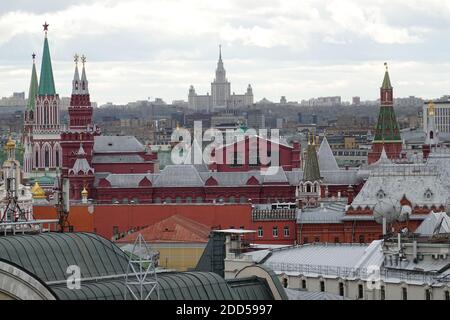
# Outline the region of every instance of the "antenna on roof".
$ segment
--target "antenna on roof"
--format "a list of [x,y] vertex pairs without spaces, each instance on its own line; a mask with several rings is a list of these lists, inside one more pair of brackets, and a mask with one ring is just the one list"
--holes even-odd
[[129,254],[130,256],[125,278],[125,301],[127,298],[127,292],[131,293],[132,300],[149,300],[153,292],[156,292],[156,297],[158,301],[160,299],[159,290],[159,283],[158,283],[156,270],[157,264],[157,254],[151,251],[147,243],[140,232],[134,243],[132,251]]

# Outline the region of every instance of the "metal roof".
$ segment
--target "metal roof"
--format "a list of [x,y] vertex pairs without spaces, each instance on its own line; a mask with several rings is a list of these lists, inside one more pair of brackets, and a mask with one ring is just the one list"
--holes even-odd
[[350,300],[352,299],[348,298],[335,294],[327,292],[320,292],[312,291],[298,290],[290,289],[286,288],[285,290],[290,301],[291,300]]
[[107,136],[101,135],[103,136],[94,136],[94,147],[93,149],[94,153],[109,153],[128,152],[132,153],[139,152],[145,152],[145,147],[133,136]]
[[321,266],[323,265],[338,267],[345,267],[352,268],[360,261],[366,252],[368,245],[362,244],[309,244],[305,245],[272,250],[272,254],[264,262],[263,264],[277,272],[276,264],[316,265]]
[[[236,300],[240,298],[235,291],[227,284],[227,281],[216,274],[211,272],[185,272],[181,273],[175,272],[169,272],[165,273],[158,273],[159,294],[161,300]],[[98,299],[105,300],[125,300],[125,287],[123,278],[101,281],[82,281],[82,289],[78,290],[74,290],[68,289],[65,283],[50,287],[61,300],[94,300]],[[158,298],[155,291],[150,296],[151,301]],[[148,292],[151,287],[144,285],[144,291]],[[130,285],[134,290],[138,291],[138,285]],[[127,292],[127,299],[132,299],[131,293]]]
[[339,170],[339,168],[335,158],[326,137],[324,137],[321,144],[319,148],[318,155],[319,167],[321,172],[324,170],[330,171],[334,171]]
[[105,163],[141,163],[145,162],[143,158],[141,156],[134,154],[129,154],[127,155],[94,155],[93,160],[92,158],[92,163],[98,163],[96,164]]
[[[12,263],[28,271],[31,275],[44,282],[58,299],[67,300],[106,299],[121,300],[125,299],[125,275],[129,260],[126,254],[112,242],[97,235],[88,233],[46,233],[37,235],[19,235],[4,237],[0,237],[0,257],[4,260]],[[273,299],[270,289],[264,281],[255,277],[245,278],[229,282],[213,272],[158,272],[158,279],[160,300],[212,300]],[[77,290],[72,290],[67,287],[67,268],[72,265],[80,266],[81,276],[81,288]],[[152,292],[150,299],[157,299],[156,292]],[[153,287],[146,285],[143,290],[147,292]],[[132,296],[128,293],[126,298],[131,300]],[[137,284],[134,289],[138,290]]]
[[119,248],[109,241],[99,236],[88,233],[44,233],[36,235],[19,235],[3,237],[0,238],[0,256],[4,259],[12,262],[24,268],[46,282],[63,281],[67,280],[67,268],[72,265],[79,265],[81,272],[81,278],[87,278],[100,277],[115,274],[121,274],[125,273],[128,262],[127,258]]

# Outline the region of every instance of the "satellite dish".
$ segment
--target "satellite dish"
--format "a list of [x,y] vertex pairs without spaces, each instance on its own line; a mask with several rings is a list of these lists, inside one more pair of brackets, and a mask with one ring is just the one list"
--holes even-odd
[[374,207],[373,212],[374,218],[377,223],[382,224],[384,218],[386,219],[386,223],[391,223],[395,221],[399,218],[400,212],[400,210],[393,200],[389,198],[382,198]]

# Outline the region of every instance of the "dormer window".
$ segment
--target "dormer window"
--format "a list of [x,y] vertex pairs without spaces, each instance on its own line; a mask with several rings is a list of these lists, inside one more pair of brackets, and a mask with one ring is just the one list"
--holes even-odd
[[430,200],[432,198],[433,194],[431,190],[429,189],[427,189],[424,194],[425,199]]
[[377,192],[376,196],[378,200],[380,200],[384,199],[386,195],[385,192],[381,189]]

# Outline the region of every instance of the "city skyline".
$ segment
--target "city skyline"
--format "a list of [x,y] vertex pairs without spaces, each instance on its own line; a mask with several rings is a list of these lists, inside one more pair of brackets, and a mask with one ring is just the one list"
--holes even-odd
[[[343,1],[338,6],[332,1],[304,1],[300,2],[272,1],[257,5],[253,1],[216,3],[173,1],[129,1],[61,1],[56,5],[50,1],[40,2],[38,6],[29,1],[0,4],[0,71],[4,76],[0,83],[0,96],[9,96],[15,91],[27,91],[31,67],[31,54],[36,51],[38,67],[41,59],[42,24],[46,21],[50,24],[49,39],[55,74],[56,89],[61,97],[70,95],[74,53],[87,54],[87,74],[92,84],[92,98],[101,104],[106,102],[121,103],[159,97],[169,103],[173,100],[187,100],[189,86],[193,84],[198,92],[209,92],[218,56],[218,45],[222,43],[224,65],[233,88],[244,88],[251,82],[256,102],[264,98],[277,102],[284,95],[290,102],[321,96],[342,96],[343,100],[350,101],[352,96],[359,96],[364,100],[376,100],[384,69],[383,62],[388,61],[396,97],[415,96],[432,99],[447,94],[445,89],[450,83],[446,76],[450,71],[450,64],[446,60],[446,32],[445,12],[450,12],[450,5],[442,1],[381,1],[387,5],[379,6],[380,1]],[[402,16],[397,18],[395,11],[402,9]]]

